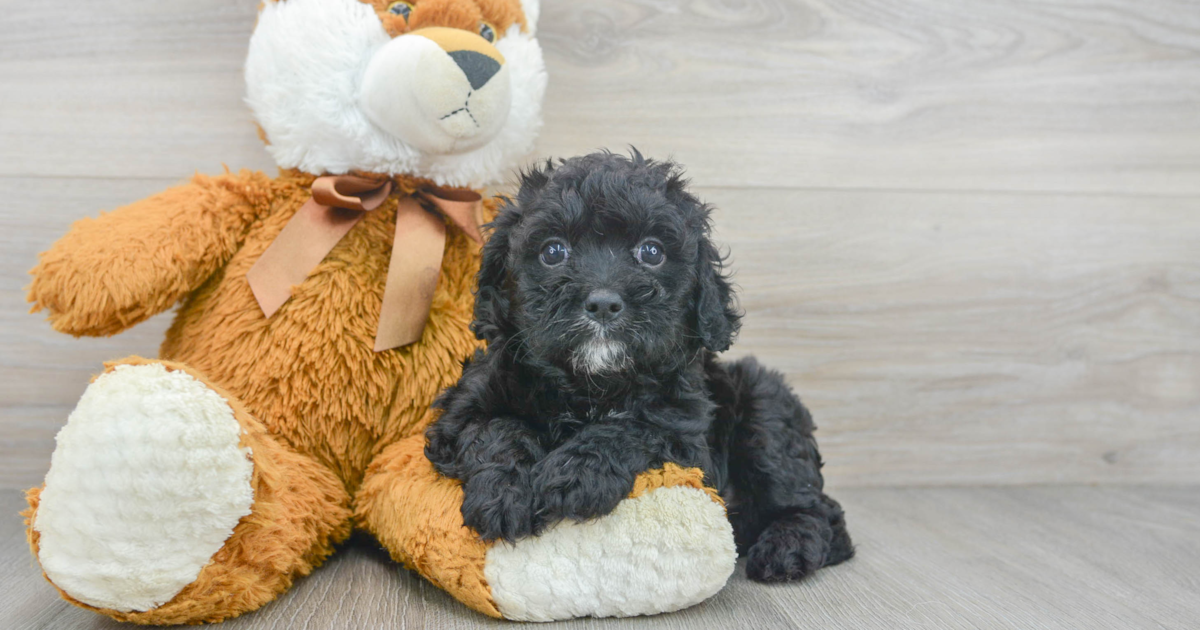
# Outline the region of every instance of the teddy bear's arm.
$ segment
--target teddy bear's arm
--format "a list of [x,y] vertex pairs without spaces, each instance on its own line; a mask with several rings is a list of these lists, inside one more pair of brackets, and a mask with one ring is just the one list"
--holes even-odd
[[40,256],[27,294],[33,313],[45,309],[54,329],[77,336],[110,336],[168,309],[200,285],[230,259],[240,246],[250,223],[270,206],[271,180],[261,173],[245,171],[212,177],[197,175],[192,181],[106,214],[77,221],[65,235]]

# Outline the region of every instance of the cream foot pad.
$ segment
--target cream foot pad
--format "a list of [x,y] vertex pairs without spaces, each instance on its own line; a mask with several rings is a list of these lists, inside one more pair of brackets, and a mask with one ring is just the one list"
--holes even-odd
[[183,371],[169,371],[159,363],[140,365],[120,365],[91,383],[59,435],[33,527],[40,533],[39,561],[51,581],[77,600],[93,606],[125,612],[150,610],[170,600],[194,579],[231,534],[240,518],[250,513],[253,500],[251,451],[238,443],[241,429],[232,409],[221,396]]
[[563,522],[538,537],[520,541],[513,545],[498,542],[487,551],[484,572],[497,608],[505,618],[526,621],[547,621],[587,616],[597,617],[647,615],[679,610],[704,600],[721,590],[735,567],[736,552],[732,530],[723,507],[704,490],[683,486],[658,488],[622,502],[612,514],[586,523]]

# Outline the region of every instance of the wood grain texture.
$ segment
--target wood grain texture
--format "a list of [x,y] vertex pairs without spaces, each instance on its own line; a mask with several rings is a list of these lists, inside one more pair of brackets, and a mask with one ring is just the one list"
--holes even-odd
[[1197,193],[1200,187],[1200,47],[1200,6],[1189,0],[922,1],[855,0],[666,0],[659,2],[547,3],[541,38],[550,52],[551,83],[542,152],[565,155],[632,142],[650,154],[673,154],[691,166],[698,179],[710,185],[914,189]]
[[[753,628],[759,630],[810,628],[869,630],[988,628],[1148,628],[1189,629],[1200,616],[1200,584],[1194,571],[1200,559],[1200,488],[1143,487],[1115,488],[1063,487],[1043,488],[855,489],[840,493],[859,552],[855,559],[796,584],[768,586],[749,582],[740,568],[719,595],[700,605],[671,615],[621,620],[584,619],[538,626],[556,629],[643,628],[648,630]],[[231,630],[293,630],[347,628],[466,629],[515,627],[471,612],[443,592],[395,565],[368,538],[356,538],[327,564],[266,608],[221,625]],[[0,522],[0,584],[0,608],[19,623],[5,627],[82,630],[125,627],[62,602],[32,564],[18,520],[6,515]],[[10,516],[20,502],[14,491],[0,491],[0,511]]]
[[1200,244],[1200,215],[1195,200],[1058,195],[701,189],[701,195],[717,207],[718,238],[728,245],[747,318],[733,355],[756,354],[764,364],[783,370],[816,415],[827,476],[835,485],[984,484],[1079,482],[1200,483]]
[[[1072,191],[1195,193],[1200,185],[1200,107],[1200,6],[1188,1],[1012,1],[749,0],[741,1],[589,2],[548,2],[543,40],[554,53],[544,152],[569,155],[599,146],[634,143],[654,155],[673,152],[709,185],[886,188],[951,188],[955,190]],[[561,97],[573,107],[556,107]]]
[[[1200,187],[1200,41],[1200,6],[1190,0],[897,2],[876,0],[616,0],[609,2],[546,2],[540,31],[551,75],[540,154],[564,155],[633,143],[652,154],[675,154],[709,185],[1071,191],[1196,194]],[[38,176],[177,177],[194,169],[213,171],[223,164],[270,168],[242,104],[241,67],[257,3],[238,0],[93,0],[64,10],[56,4],[0,0],[0,138],[0,173]]]
[[275,168],[256,135],[251,114],[243,102],[242,67],[258,3],[239,0],[133,0],[101,0],[63,7],[50,4],[0,0],[0,139],[0,175],[69,178],[162,178],[177,180],[196,171],[217,172],[226,164],[233,168]]

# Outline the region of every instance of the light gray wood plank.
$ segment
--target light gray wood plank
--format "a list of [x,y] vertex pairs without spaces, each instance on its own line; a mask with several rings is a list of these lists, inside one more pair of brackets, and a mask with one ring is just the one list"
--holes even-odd
[[862,188],[922,188],[1195,193],[1200,185],[1200,108],[1200,7],[1189,1],[917,2],[866,0],[752,0],[737,3],[701,1],[548,3],[542,38],[550,52],[551,83],[542,153],[567,154],[631,142],[652,155],[674,154],[710,185]]
[[[882,2],[877,0],[617,1],[605,2],[547,2],[540,31],[551,78],[539,154],[565,155],[633,143],[652,155],[676,155],[709,185],[1133,192],[1153,194],[1196,194],[1200,184],[1200,7],[1189,0],[1056,1]],[[96,0],[71,6],[0,0],[0,138],[0,175],[172,177],[229,166],[271,169],[243,104],[241,67],[257,3],[237,0]]]
[[257,137],[251,114],[243,102],[242,66],[258,3],[235,0],[96,1],[65,8],[0,0],[0,89],[0,175],[145,178],[150,177],[177,179],[196,171],[217,172],[226,164],[233,168],[275,169]]
[[768,592],[798,627],[809,627],[918,628],[1189,628],[1197,617],[1200,599],[1192,569],[1200,554],[1200,492],[1195,488],[1133,488],[1040,487],[1036,488],[993,488],[848,490],[841,493],[851,531],[858,545],[858,557],[844,567],[818,574],[816,580]]
[[[693,628],[842,628],[859,630],[923,628],[1191,628],[1200,614],[1200,586],[1194,568],[1200,560],[1200,487],[1117,487],[854,489],[839,493],[858,549],[857,558],[792,585],[762,585],[747,581],[740,567],[722,592],[704,604],[675,614],[623,620],[580,620],[550,624],[546,628],[643,628],[659,630]],[[240,629],[411,628],[468,629],[510,626],[471,612],[434,587],[392,563],[370,538],[358,537],[328,563],[274,603],[221,626]],[[9,516],[0,520],[0,605],[16,628],[116,628],[122,626],[60,601],[29,559],[19,521]],[[17,492],[3,491],[0,508],[10,515],[21,506]]]
[[1200,483],[1200,256],[1200,217],[1192,200],[1092,196],[702,189],[702,196],[717,207],[718,237],[728,245],[747,318],[733,355],[755,354],[766,364],[783,370],[814,412],[831,483],[853,485],[1099,482]]
[[[751,354],[785,373],[816,415],[829,482],[835,486],[1095,482],[1200,484],[1200,257],[1200,217],[1192,200],[1152,197],[718,189],[700,187],[700,194],[717,207],[718,239],[729,247],[747,319],[732,356]],[[166,185],[165,180],[99,181],[0,179],[0,196],[23,208],[56,199],[46,210],[0,217],[0,431],[1,486],[23,488],[38,483],[48,464],[54,436],[92,375],[108,360],[131,354],[154,355],[170,315],[162,316],[114,339],[76,339],[55,333],[24,305],[25,271],[73,219],[137,199]]]

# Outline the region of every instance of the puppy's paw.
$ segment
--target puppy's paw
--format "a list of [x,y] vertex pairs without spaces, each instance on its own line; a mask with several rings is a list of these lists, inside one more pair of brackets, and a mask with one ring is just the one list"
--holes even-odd
[[590,457],[555,453],[540,462],[534,469],[533,489],[536,500],[535,528],[540,531],[543,527],[563,519],[581,521],[609,514],[632,490],[634,477],[630,473]]
[[473,528],[484,541],[502,539],[511,541],[534,534],[534,501],[528,472],[510,469],[494,469],[478,472],[465,484],[462,511],[464,525]]
[[797,580],[803,578],[825,565],[830,546],[831,529],[826,521],[809,515],[799,514],[784,517],[774,522],[763,531],[755,544],[749,548],[746,567],[747,576],[753,580],[763,582],[779,582]]

